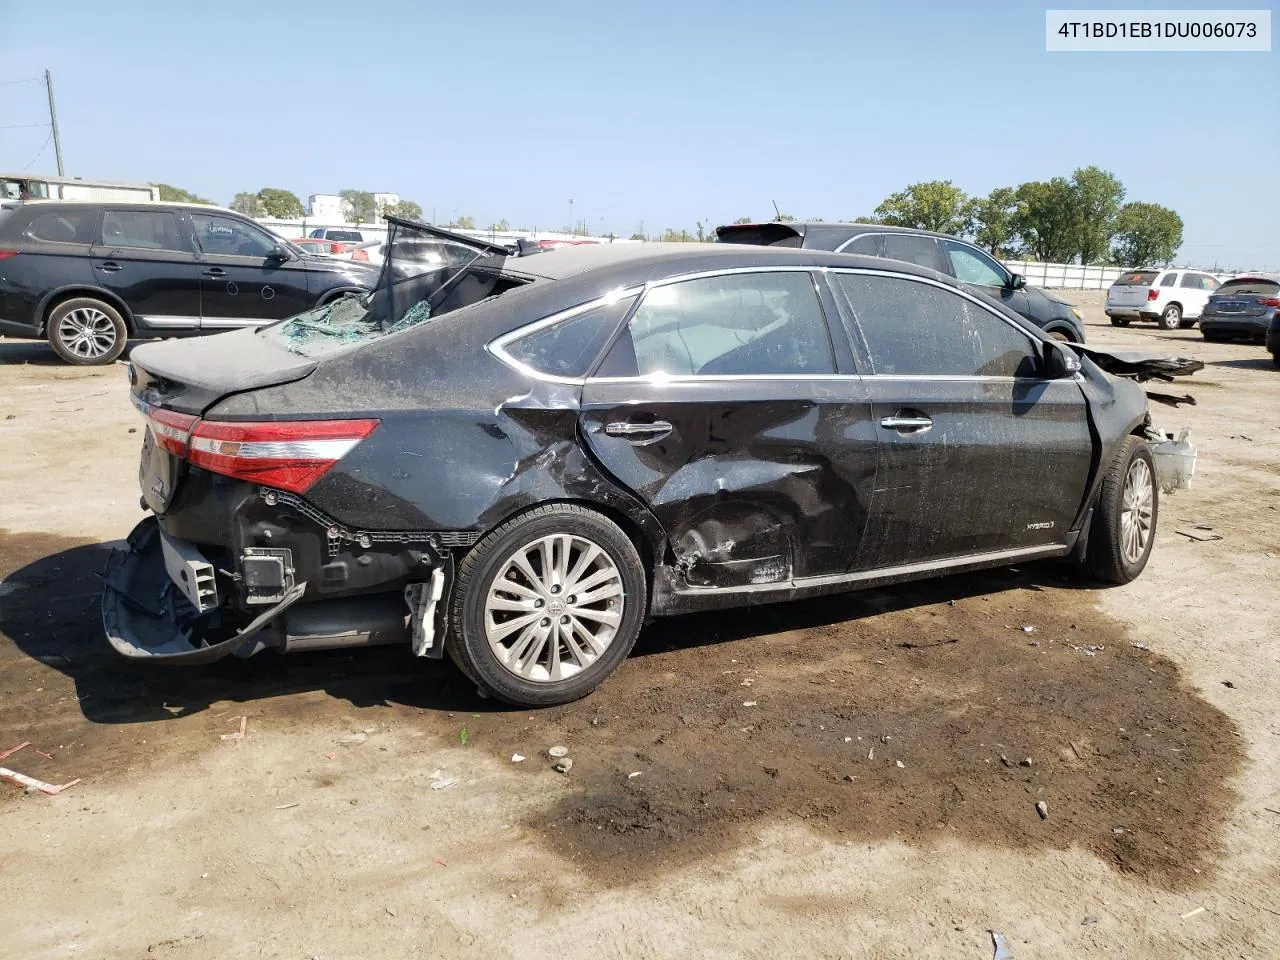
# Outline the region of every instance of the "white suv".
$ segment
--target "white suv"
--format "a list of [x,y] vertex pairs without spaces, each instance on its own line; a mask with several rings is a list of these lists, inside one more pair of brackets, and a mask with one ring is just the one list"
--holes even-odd
[[1104,310],[1114,326],[1126,326],[1134,320],[1152,320],[1165,329],[1190,328],[1199,319],[1211,293],[1219,286],[1220,281],[1206,273],[1192,270],[1170,269],[1144,269],[1125,272],[1110,286]]

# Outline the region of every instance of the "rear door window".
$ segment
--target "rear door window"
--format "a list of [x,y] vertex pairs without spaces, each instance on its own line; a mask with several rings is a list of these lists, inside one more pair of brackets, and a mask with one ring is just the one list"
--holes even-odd
[[28,237],[41,241],[63,243],[87,243],[91,241],[90,233],[93,228],[97,210],[87,209],[75,209],[44,213],[35,217],[28,226],[25,232]]
[[809,273],[796,271],[729,274],[678,282],[650,289],[597,372],[611,377],[812,375],[835,373],[835,363],[825,318]]
[[103,211],[101,230],[101,244],[106,247],[122,247],[186,252],[189,246],[181,240],[176,214],[171,211],[139,211],[107,209]]
[[865,234],[852,240],[842,248],[841,252],[871,256],[880,256],[883,248],[883,234]]
[[942,259],[938,243],[934,238],[907,234],[891,234],[884,234],[884,257],[914,263],[944,273],[949,273]]
[[837,274],[836,283],[853,310],[877,375],[1014,377],[1027,378],[1039,376],[1037,341],[1014,325],[958,293],[921,281],[873,275]]
[[1163,288],[1176,286],[1179,274],[1175,273],[1169,273],[1160,280],[1159,286]]
[[1204,278],[1202,275],[1188,272],[1183,275],[1181,280],[1180,287],[1190,289],[1207,289],[1204,284]]

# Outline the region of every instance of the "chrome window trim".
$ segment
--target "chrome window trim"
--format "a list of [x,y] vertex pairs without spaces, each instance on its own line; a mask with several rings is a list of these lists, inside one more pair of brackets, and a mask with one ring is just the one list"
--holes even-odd
[[[822,374],[692,375],[617,377],[562,377],[538,371],[511,356],[505,348],[511,342],[582,313],[631,296],[640,296],[639,307],[649,290],[671,284],[710,277],[751,273],[797,272],[880,276],[924,283],[957,295],[980,307],[1034,343],[1043,343],[1047,338],[1037,336],[992,308],[967,291],[931,278],[884,268],[834,267],[820,264],[797,265],[775,265],[713,269],[675,275],[639,285],[617,290],[519,327],[488,342],[484,349],[511,368],[532,379],[561,385],[582,387],[587,383],[645,383],[650,385],[724,381],[851,381],[867,379],[1011,383],[1038,383],[1079,382],[1084,378],[1078,373],[1070,378],[1031,378],[922,374]],[[827,318],[829,337],[831,318]]]
[[[865,236],[877,236],[882,237],[886,235],[882,231],[868,230],[850,237],[833,250],[837,253],[843,253],[846,247]],[[856,255],[872,256],[868,254],[858,254]]]

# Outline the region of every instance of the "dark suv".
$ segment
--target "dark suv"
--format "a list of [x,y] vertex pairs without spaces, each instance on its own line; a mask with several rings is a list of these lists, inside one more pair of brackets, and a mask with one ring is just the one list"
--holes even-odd
[[67,362],[84,365],[109,363],[121,355],[128,338],[184,336],[259,325],[282,319],[347,294],[367,291],[376,285],[378,271],[365,264],[307,255],[243,216],[220,208],[192,204],[47,201],[0,204],[0,332],[10,337],[47,338],[57,354]]
[[1012,272],[979,248],[953,236],[908,228],[868,224],[788,221],[722,226],[716,230],[720,242],[800,247],[881,257],[915,263],[956,279],[969,290],[986,295],[1018,313],[1060,341],[1085,343],[1083,315],[1074,305],[1038,288],[1028,287],[1023,276]]

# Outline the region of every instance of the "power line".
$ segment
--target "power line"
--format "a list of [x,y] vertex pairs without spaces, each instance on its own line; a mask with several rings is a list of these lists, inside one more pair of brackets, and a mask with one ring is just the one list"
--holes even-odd
[[42,78],[37,77],[33,78],[19,79],[12,80],[0,81],[0,86],[3,86],[26,83],[41,83],[43,82]]
[[41,127],[47,127],[51,125],[46,122],[44,123],[18,124],[12,125],[0,125],[0,129],[17,129]]
[[52,128],[40,150],[32,160],[18,172],[24,173],[37,162],[47,149],[53,138]]

